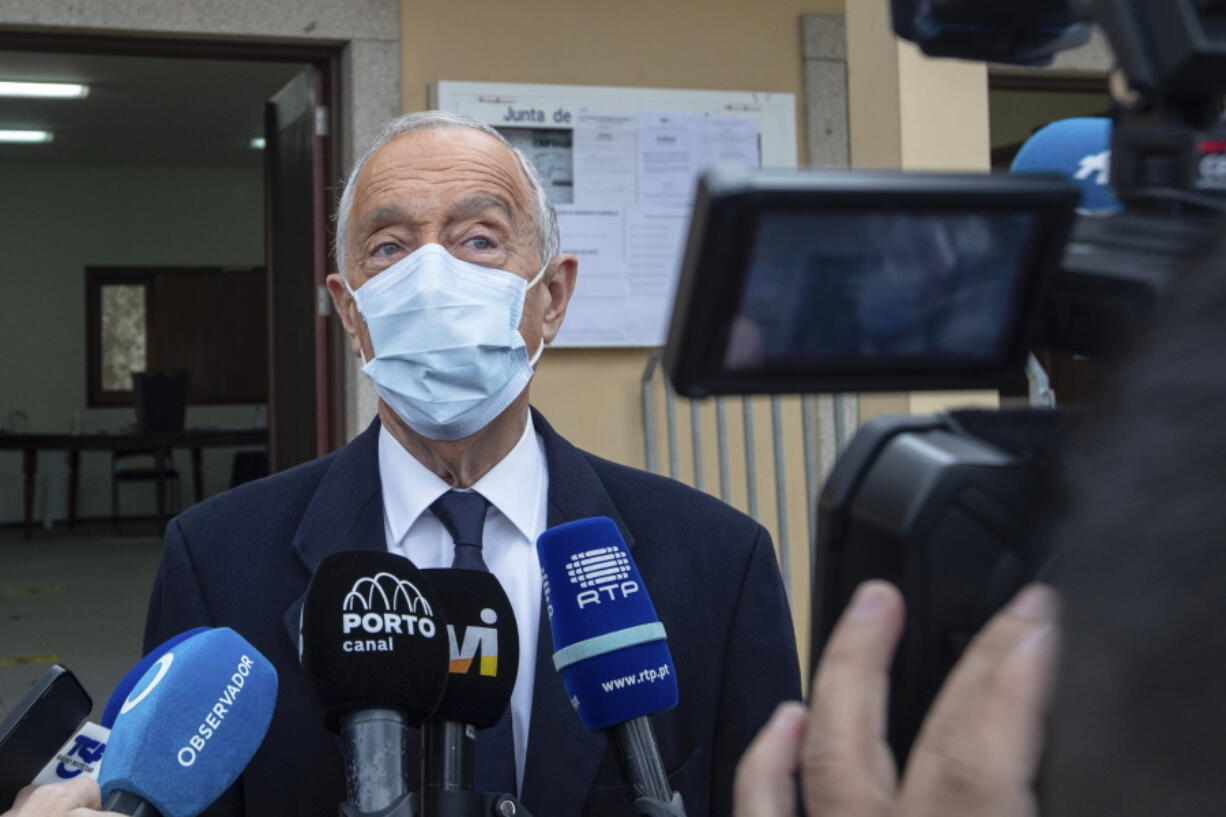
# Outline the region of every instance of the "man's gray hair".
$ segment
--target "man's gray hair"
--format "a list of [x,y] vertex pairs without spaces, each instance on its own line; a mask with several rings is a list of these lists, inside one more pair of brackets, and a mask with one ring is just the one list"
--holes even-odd
[[540,261],[542,266],[560,253],[560,240],[556,213],[545,189],[541,176],[528,158],[493,127],[470,117],[439,111],[425,111],[402,115],[386,123],[370,148],[357,160],[346,180],[338,206],[335,251],[337,266],[342,276],[347,277],[350,260],[349,233],[352,223],[354,194],[357,180],[363,167],[374,153],[398,136],[412,131],[446,127],[468,128],[487,134],[507,147],[515,157],[530,186],[534,205],[532,214],[538,234],[538,242],[541,254]]

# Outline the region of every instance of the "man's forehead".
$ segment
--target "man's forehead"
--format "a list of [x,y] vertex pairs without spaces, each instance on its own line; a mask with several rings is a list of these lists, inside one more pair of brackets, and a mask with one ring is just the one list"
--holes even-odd
[[523,210],[529,200],[529,185],[516,157],[507,146],[491,136],[474,129],[455,126],[442,126],[407,132],[394,138],[374,152],[363,168],[355,191],[358,202],[367,206],[387,206],[394,202],[412,207],[412,200],[401,200],[397,193],[408,187],[416,188],[416,193],[452,194],[468,201],[496,206],[500,201],[514,210]]

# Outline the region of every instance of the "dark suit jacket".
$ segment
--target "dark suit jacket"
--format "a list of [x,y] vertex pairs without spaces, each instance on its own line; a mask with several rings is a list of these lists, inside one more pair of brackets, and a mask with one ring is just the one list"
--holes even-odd
[[[667,479],[605,461],[572,447],[535,413],[535,427],[543,440],[549,470],[548,525],[604,514],[619,523],[668,633],[680,691],[680,706],[653,718],[662,756],[690,817],[729,814],[731,786],[737,760],[779,701],[800,697],[799,670],[790,616],[769,534],[753,520],[705,494]],[[273,662],[280,676],[276,710],[264,742],[240,780],[209,813],[333,817],[346,794],[337,740],[326,730],[297,656],[297,612],[312,572],[326,555],[343,549],[386,549],[377,453],[378,421],[346,447],[328,456],[209,499],[172,520],[151,601],[145,639],[146,649],[194,626],[231,626]],[[534,817],[629,815],[629,804],[605,736],[583,730],[551,662],[552,638],[542,613],[531,724],[521,800]]]

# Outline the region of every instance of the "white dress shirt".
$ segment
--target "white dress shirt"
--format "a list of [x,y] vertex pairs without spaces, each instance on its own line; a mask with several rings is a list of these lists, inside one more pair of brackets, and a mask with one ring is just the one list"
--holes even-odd
[[[490,502],[483,528],[483,557],[490,571],[496,576],[508,596],[515,615],[519,634],[519,670],[510,703],[518,787],[522,788],[532,704],[542,589],[542,580],[535,545],[537,537],[545,530],[548,474],[544,449],[529,415],[522,437],[507,455],[471,487]],[[378,456],[384,508],[385,535],[389,552],[405,556],[420,568],[450,567],[454,557],[454,543],[445,528],[428,507],[452,487],[418,461],[384,427],[380,429]]]

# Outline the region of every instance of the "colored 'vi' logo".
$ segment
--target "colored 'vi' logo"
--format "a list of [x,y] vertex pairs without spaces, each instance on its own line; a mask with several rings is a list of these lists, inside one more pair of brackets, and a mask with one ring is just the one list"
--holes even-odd
[[[465,674],[469,672],[474,662],[478,658],[478,673],[483,676],[494,677],[498,675],[498,639],[497,630],[492,626],[469,626],[465,628],[462,641],[458,638],[455,625],[447,625],[450,649],[449,672],[455,674]],[[497,623],[497,615],[494,610],[487,608],[481,611],[480,618],[485,625],[493,625]]]

